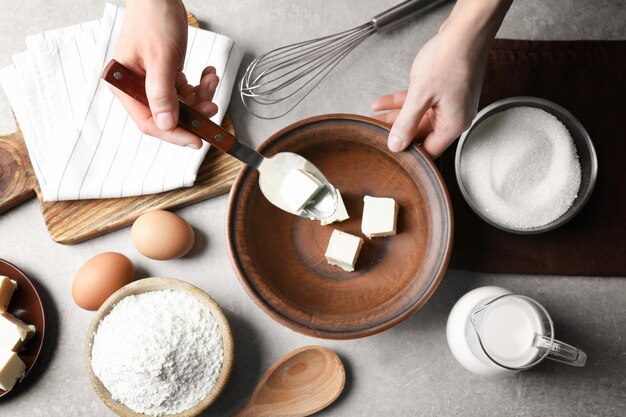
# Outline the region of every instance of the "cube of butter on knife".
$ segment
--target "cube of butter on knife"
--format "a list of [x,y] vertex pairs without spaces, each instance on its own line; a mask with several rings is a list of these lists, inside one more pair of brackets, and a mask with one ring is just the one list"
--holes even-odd
[[321,181],[309,173],[301,169],[292,169],[285,177],[281,185],[281,196],[288,206],[295,212],[300,212],[316,195],[324,186]]

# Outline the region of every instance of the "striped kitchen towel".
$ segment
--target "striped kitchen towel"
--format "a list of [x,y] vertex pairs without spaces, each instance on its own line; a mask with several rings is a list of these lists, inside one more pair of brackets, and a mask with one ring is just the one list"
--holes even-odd
[[[100,78],[101,72],[112,56],[123,21],[124,9],[108,3],[100,20],[37,34],[26,39],[27,51],[13,55],[13,64],[0,70],[0,80],[22,130],[31,160],[45,201],[122,197],[155,193],[193,185],[197,171],[208,150],[206,142],[200,150],[173,145],[141,133],[136,125]],[[183,70],[191,84],[198,84],[203,67],[210,65],[216,67],[220,81],[214,100],[220,110],[211,120],[221,123],[230,99],[237,71],[242,58],[242,51],[228,37],[208,31],[189,27],[187,51]]]

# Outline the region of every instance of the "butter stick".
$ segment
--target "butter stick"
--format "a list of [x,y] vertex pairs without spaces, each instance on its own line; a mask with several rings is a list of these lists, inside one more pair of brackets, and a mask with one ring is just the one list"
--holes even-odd
[[398,209],[398,205],[393,198],[384,198],[364,196],[364,205],[361,228],[363,234],[369,238],[391,236],[396,234],[396,229]]
[[4,312],[7,311],[9,303],[10,303],[12,296],[14,292],[17,288],[17,282],[13,280],[6,276],[0,276],[0,312]]
[[0,315],[0,349],[10,350],[12,351],[19,352],[27,341],[34,335],[36,330],[34,326],[26,324],[17,318],[6,312],[2,312]]
[[0,349],[0,389],[7,391],[11,390],[15,384],[24,374],[26,367],[24,363],[15,352],[8,350]]
[[337,230],[333,230],[325,255],[327,262],[331,265],[338,266],[346,271],[350,272],[354,271],[358,256],[363,244],[363,239],[359,237]]

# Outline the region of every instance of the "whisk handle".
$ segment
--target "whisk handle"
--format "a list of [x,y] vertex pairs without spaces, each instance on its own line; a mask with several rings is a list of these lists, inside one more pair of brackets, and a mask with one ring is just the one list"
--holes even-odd
[[[237,139],[231,134],[220,126],[211,121],[205,116],[183,102],[179,100],[179,126],[191,132],[225,152],[229,152],[237,142]],[[145,90],[145,78],[141,75],[126,67],[115,60],[111,60],[103,72],[102,78],[113,86],[147,106],[148,106],[148,101]]]
[[375,16],[371,19],[376,29],[377,33],[385,32],[393,29],[400,25],[410,18],[426,12],[447,0],[407,0]]

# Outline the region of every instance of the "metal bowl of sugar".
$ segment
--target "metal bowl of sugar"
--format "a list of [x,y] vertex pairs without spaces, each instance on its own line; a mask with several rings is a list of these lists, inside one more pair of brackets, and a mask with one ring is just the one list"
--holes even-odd
[[[462,195],[472,210],[488,224],[505,231],[518,234],[536,234],[546,232],[560,227],[576,216],[588,201],[595,185],[598,167],[597,156],[591,138],[581,123],[567,110],[555,103],[541,98],[520,96],[508,98],[492,103],[479,112],[468,130],[463,133],[457,147],[455,159],[456,178]],[[579,184],[569,195],[569,200],[556,196],[553,201],[546,199],[546,205],[539,217],[547,211],[559,210],[558,203],[566,204],[562,210],[546,214],[548,221],[535,223],[530,218],[532,211],[525,213],[527,217],[525,223],[523,214],[516,217],[516,210],[521,211],[514,204],[501,202],[504,187],[497,181],[504,181],[503,177],[510,176],[511,166],[516,163],[532,161],[532,158],[545,158],[546,154],[556,153],[551,143],[546,149],[533,148],[529,143],[526,150],[517,148],[511,145],[507,149],[501,142],[507,142],[506,136],[515,135],[524,130],[520,124],[513,123],[502,131],[504,138],[496,137],[490,138],[494,148],[499,150],[491,154],[487,145],[480,144],[481,130],[485,130],[485,122],[494,116],[502,118],[503,112],[520,108],[539,109],[553,116],[562,124],[561,129],[565,134],[569,133],[575,151],[573,158],[580,164],[580,174],[576,173],[576,182],[571,181],[568,185]],[[525,179],[537,175],[538,170],[527,163],[517,168],[514,180],[508,179],[508,190],[518,191],[527,187],[543,187],[544,196],[549,190],[543,178]],[[467,150],[482,145],[481,153],[473,152],[483,158],[472,161],[473,154]],[[519,158],[515,160],[516,154],[525,152],[529,155],[526,160]],[[558,175],[562,175],[562,170],[557,166],[548,168]],[[520,205],[533,204],[533,198],[520,201]],[[553,132],[547,129],[538,136],[550,136]],[[490,196],[478,197],[480,193],[488,194],[490,187],[494,188]],[[526,117],[526,123],[534,124],[534,119]],[[507,203],[510,207],[510,217],[506,217]],[[534,132],[535,126],[531,126],[529,136]],[[484,171],[480,177],[475,171]],[[504,172],[499,178],[495,175],[499,172]],[[481,182],[477,182],[476,178],[483,178]],[[536,137],[527,136],[535,141]]]

